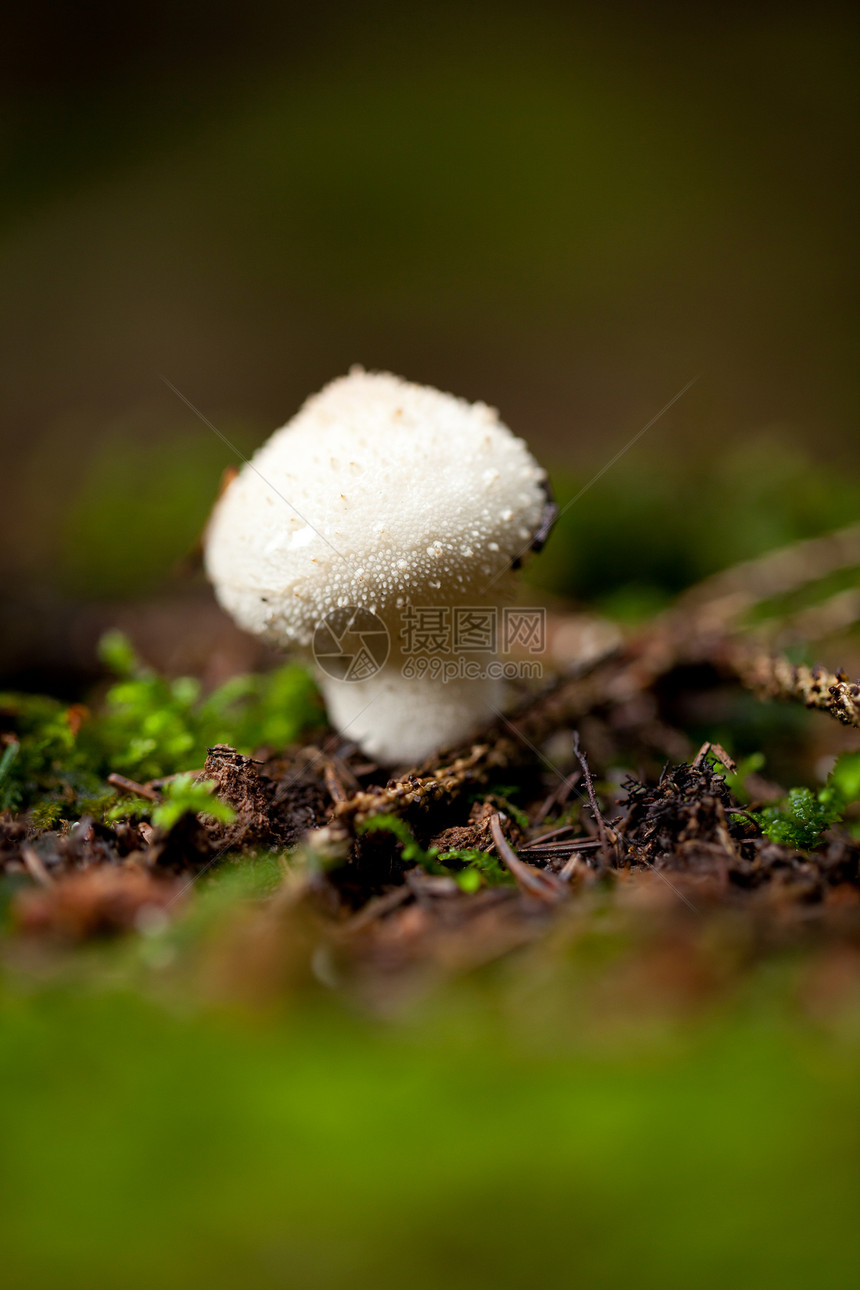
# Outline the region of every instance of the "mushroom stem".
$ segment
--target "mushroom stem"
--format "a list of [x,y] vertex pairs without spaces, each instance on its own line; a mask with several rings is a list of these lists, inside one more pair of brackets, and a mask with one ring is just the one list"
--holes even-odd
[[460,676],[445,681],[437,676],[404,677],[398,667],[388,665],[366,680],[340,681],[320,672],[318,677],[332,725],[343,735],[357,742],[364,752],[385,765],[416,764],[441,748],[459,743],[494,719],[505,700],[504,681],[485,677],[467,680]]

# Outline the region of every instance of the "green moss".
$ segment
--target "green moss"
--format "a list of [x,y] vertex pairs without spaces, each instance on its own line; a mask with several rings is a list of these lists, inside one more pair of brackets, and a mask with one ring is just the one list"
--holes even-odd
[[74,710],[59,701],[43,696],[0,694],[0,717],[5,728],[6,747],[0,760],[0,809],[17,812],[38,806],[42,808],[42,818],[56,819],[75,812],[79,803],[92,804],[108,792],[88,740],[81,741]]
[[295,740],[303,730],[322,721],[322,711],[312,679],[304,667],[290,663],[271,672],[236,677],[205,697],[196,679],[185,677],[169,679],[142,664],[123,635],[111,632],[102,640],[101,655],[107,666],[119,676],[94,714],[43,696],[0,694],[0,709],[7,731],[7,744],[0,761],[0,809],[37,811],[34,822],[42,824],[80,815],[84,810],[99,814],[118,804],[104,779],[114,771],[142,781],[201,768],[208,747],[224,742],[247,754],[263,746],[282,748]]
[[806,787],[790,789],[784,804],[768,807],[754,814],[767,838],[803,850],[812,850],[822,842],[824,832],[833,825],[842,822],[848,809],[860,799],[860,752],[842,753],[827,778],[824,787],[816,792]]
[[[852,807],[860,801],[860,752],[845,752],[838,757],[823,787],[816,791],[806,787],[791,788],[783,802],[768,806],[752,814],[769,840],[804,851],[811,850],[821,844],[825,831],[834,825],[844,823]],[[751,795],[746,782],[750,774],[759,772],[766,762],[763,753],[755,753],[741,760],[734,771],[729,771],[712,751],[709,756],[712,763],[722,771],[728,786],[740,801],[749,801]]]
[[494,855],[475,849],[451,849],[441,852],[435,847],[423,848],[417,841],[406,823],[398,817],[391,815],[378,815],[358,825],[358,833],[382,832],[391,834],[400,844],[402,858],[408,863],[419,865],[429,873],[454,877],[464,891],[473,891],[482,885],[494,886],[511,884],[513,880],[511,876]]
[[192,772],[177,776],[164,787],[163,799],[152,811],[152,824],[167,832],[185,815],[197,815],[203,813],[222,823],[231,823],[235,818],[235,811],[226,803],[212,796],[216,781],[210,780],[196,781]]

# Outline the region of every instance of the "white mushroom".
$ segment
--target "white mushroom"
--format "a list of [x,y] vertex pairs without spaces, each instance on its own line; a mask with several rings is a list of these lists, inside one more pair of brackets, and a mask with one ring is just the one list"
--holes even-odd
[[[274,643],[311,649],[316,632],[332,631],[333,646],[315,645],[321,684],[333,725],[385,764],[418,761],[441,747],[460,741],[489,720],[504,702],[503,682],[491,677],[438,679],[443,663],[449,673],[469,660],[485,673],[494,654],[456,650],[450,634],[453,609],[476,606],[493,612],[500,603],[504,574],[527,546],[545,536],[548,508],[546,474],[493,410],[389,375],[354,369],[319,392],[253,456],[217,503],[206,538],[206,567],[220,603],[243,628]],[[414,616],[434,609],[446,641],[429,641],[424,674],[415,664]],[[349,664],[350,680],[326,659],[340,645]],[[378,617],[383,635],[374,635],[369,615]]]

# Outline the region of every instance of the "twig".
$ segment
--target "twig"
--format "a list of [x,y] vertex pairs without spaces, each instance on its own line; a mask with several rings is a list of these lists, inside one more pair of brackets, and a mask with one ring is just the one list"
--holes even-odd
[[520,848],[520,852],[546,852],[553,853],[574,850],[588,850],[598,848],[604,844],[598,839],[591,838],[580,840],[562,840],[555,842],[543,844],[530,844]]
[[341,781],[337,770],[332,762],[328,760],[324,762],[324,779],[327,790],[334,803],[341,803],[348,800],[348,793],[345,787]]
[[526,892],[547,903],[553,903],[558,900],[564,889],[557,876],[524,863],[518,856],[505,838],[501,828],[500,816],[498,812],[490,818],[490,829],[498,854],[513,876],[518,885]]
[[720,744],[712,741],[706,741],[700,748],[691,765],[697,768],[701,766],[707,754],[711,751],[730,774],[738,772],[736,763]]
[[[329,755],[330,764],[336,769],[340,783],[349,792],[354,792],[360,790],[360,783],[356,774],[339,753],[334,752]],[[376,769],[371,762],[370,769]]]
[[785,656],[772,656],[752,650],[742,645],[734,645],[724,652],[723,661],[725,668],[733,673],[742,684],[764,699],[800,700],[808,707],[823,710],[845,725],[860,729],[860,682],[853,682],[844,671],[831,672],[820,666],[793,665]]
[[558,875],[561,880],[568,882],[575,876],[584,876],[595,871],[589,869],[588,865],[577,852],[574,852],[566,861]]
[[573,832],[573,824],[566,824],[540,835],[536,838],[531,839],[522,849],[527,849],[531,847],[558,837],[562,834],[568,832]]
[[155,789],[132,780],[118,773],[110,773],[107,778],[107,782],[113,786],[125,792],[156,802],[161,802],[161,796]]
[[579,731],[574,731],[573,752],[581,766],[591,809],[597,826],[603,857],[607,864],[611,858],[611,849],[609,837],[595,793],[592,779],[585,752],[581,749]]

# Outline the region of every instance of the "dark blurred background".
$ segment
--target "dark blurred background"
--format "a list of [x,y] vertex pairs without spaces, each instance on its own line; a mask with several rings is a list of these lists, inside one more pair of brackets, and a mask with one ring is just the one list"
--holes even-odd
[[[98,631],[110,621],[136,622],[164,665],[201,666],[222,626],[204,587],[177,570],[203,523],[231,452],[158,378],[162,373],[245,453],[286,420],[307,394],[357,361],[492,403],[551,468],[562,499],[570,497],[695,375],[699,380],[576,505],[532,576],[544,591],[635,615],[721,564],[860,515],[855,228],[859,25],[850,8],[828,4],[743,6],[515,3],[290,6],[255,0],[238,5],[132,3],[15,7],[4,18],[2,96],[3,641],[0,659],[7,683],[73,690],[87,670]],[[221,665],[239,664],[237,641]],[[128,605],[145,596],[143,618]]]

